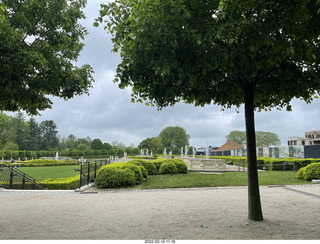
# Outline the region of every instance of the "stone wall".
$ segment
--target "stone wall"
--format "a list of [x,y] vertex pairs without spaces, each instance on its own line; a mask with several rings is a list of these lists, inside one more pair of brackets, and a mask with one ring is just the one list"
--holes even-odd
[[227,165],[225,164],[225,160],[221,159],[210,159],[192,158],[182,158],[182,159],[187,165],[189,170],[222,170],[222,171],[226,169]]

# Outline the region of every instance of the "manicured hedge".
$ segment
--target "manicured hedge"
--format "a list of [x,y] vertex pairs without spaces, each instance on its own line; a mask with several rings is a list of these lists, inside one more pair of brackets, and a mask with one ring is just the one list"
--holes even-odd
[[181,160],[177,159],[168,159],[160,158],[154,161],[147,161],[140,159],[135,159],[128,162],[115,163],[103,166],[99,170],[96,177],[95,181],[95,185],[99,188],[115,188],[131,186],[142,183],[143,178],[147,178],[148,175],[161,174],[169,174],[184,173],[188,173],[187,165]]
[[176,163],[170,162],[165,162],[167,163],[162,163],[160,168],[159,171],[160,174],[177,174],[178,172],[178,170],[175,164]]
[[314,179],[320,179],[320,163],[312,163],[307,166],[299,169],[298,173],[297,174],[297,178],[300,179],[308,180],[310,181]]
[[136,165],[129,163],[114,163],[112,164],[106,165],[101,167],[98,172],[95,181],[95,185],[99,188],[115,188],[131,186],[141,183],[143,179],[143,175],[141,169]]
[[[258,168],[261,169],[266,166],[268,170],[283,170],[283,163],[288,163],[295,164],[295,169],[297,170],[308,165],[312,163],[319,162],[320,162],[320,159],[302,159],[290,158],[278,159],[266,157],[258,157],[257,160]],[[238,164],[247,166],[247,158],[245,157],[233,156],[212,156],[209,158],[218,159],[224,159],[226,163],[230,161],[234,163],[233,164],[237,166]],[[293,165],[287,165],[285,166],[286,170],[293,170]]]
[[79,188],[80,184],[80,176],[78,175],[76,176],[65,178],[51,179],[47,179],[41,182],[42,183],[43,183],[45,188],[52,190],[53,189],[58,190],[56,189],[63,190],[73,190]]
[[78,164],[80,163],[75,160],[71,160],[57,161],[53,159],[33,159],[35,160],[21,161],[15,161],[14,163],[6,162],[6,164],[10,166],[29,167],[35,167],[50,166],[54,166],[73,165],[80,165]]

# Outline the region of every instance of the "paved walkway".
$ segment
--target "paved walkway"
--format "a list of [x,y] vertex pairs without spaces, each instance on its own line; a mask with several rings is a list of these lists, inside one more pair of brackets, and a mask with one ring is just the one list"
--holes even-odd
[[310,185],[306,186],[268,187],[263,185],[260,189],[264,221],[257,222],[247,221],[247,187],[226,187],[153,190],[119,191],[97,191],[93,188],[82,193],[76,193],[72,191],[18,191],[0,190],[1,217],[0,222],[0,239],[4,240],[21,239],[25,240],[36,239],[54,240],[59,239],[72,239],[129,240],[176,240],[255,239],[320,239],[319,223],[320,217],[320,185]]

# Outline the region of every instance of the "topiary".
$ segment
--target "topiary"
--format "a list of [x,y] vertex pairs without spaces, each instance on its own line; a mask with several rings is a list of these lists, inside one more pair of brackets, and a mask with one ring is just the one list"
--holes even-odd
[[104,167],[99,170],[95,180],[95,184],[97,188],[117,188],[121,186],[121,182],[120,181],[118,171],[119,173],[119,169],[115,167]]
[[156,164],[150,161],[145,161],[141,163],[143,167],[147,170],[149,176],[150,175],[154,175],[158,174],[158,170],[157,169]]
[[129,163],[139,166],[144,165],[142,164],[143,160],[135,159],[131,160],[127,163]]
[[306,180],[310,180],[311,181],[313,179],[320,179],[320,163],[312,163],[307,166],[299,169],[298,173],[297,174],[297,178]]
[[176,163],[171,163],[171,162],[169,163],[162,163],[160,168],[159,171],[160,174],[177,174],[178,172],[178,170],[175,164]]
[[138,166],[141,170],[142,174],[144,178],[147,178],[148,174],[148,172],[145,168],[144,166]]
[[181,160],[183,162],[177,161],[175,162],[176,168],[177,166],[178,173],[185,174],[186,174],[190,171],[188,171],[188,167],[187,167],[186,163]]
[[129,186],[133,186],[137,183],[137,179],[134,171],[129,168],[122,168],[124,169],[119,169],[118,174],[119,181],[121,185],[119,186],[123,186],[125,187]]
[[136,183],[139,184],[143,181],[143,176],[140,168],[136,165],[132,164],[128,162],[129,163],[127,163],[120,168],[123,169],[129,169],[133,171],[135,173]]

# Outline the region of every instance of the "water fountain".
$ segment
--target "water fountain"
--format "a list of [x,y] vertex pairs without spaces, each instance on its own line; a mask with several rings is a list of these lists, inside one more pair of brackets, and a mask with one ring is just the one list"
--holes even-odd
[[59,156],[58,152],[57,151],[56,153],[55,160],[57,160],[58,162]]

